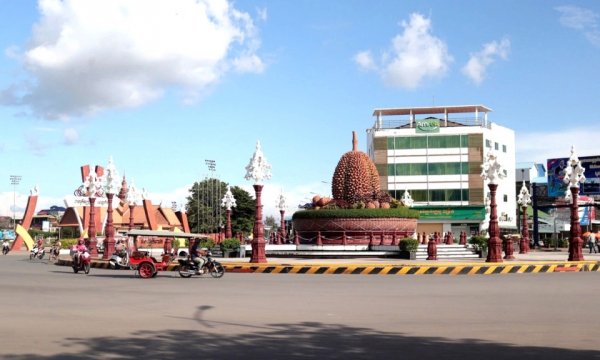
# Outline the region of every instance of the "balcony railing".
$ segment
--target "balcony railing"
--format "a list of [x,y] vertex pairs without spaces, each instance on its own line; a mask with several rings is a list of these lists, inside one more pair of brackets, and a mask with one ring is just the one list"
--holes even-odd
[[[477,127],[481,127],[491,129],[491,122],[486,122],[484,117],[466,117],[462,118],[449,118],[447,127],[471,126]],[[386,120],[382,119],[380,129],[416,128],[416,121],[421,121],[425,119],[415,119],[410,127],[410,120],[406,119],[396,119]],[[440,123],[440,127],[446,127],[446,123],[444,119],[439,119]],[[376,120],[373,128],[378,128],[378,124]]]

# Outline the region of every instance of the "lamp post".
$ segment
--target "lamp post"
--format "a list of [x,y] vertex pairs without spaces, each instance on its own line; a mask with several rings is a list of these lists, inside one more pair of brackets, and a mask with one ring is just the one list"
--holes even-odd
[[16,231],[16,185],[19,185],[19,183],[22,178],[20,175],[11,175],[10,177],[11,183],[13,186],[13,231]]
[[[285,227],[284,215],[285,211],[288,207],[287,200],[286,196],[284,195],[283,188],[282,188],[278,199],[276,203],[277,208],[280,210],[281,217],[280,234],[281,240],[285,243],[286,236]],[[282,244],[281,243],[278,239],[278,244]]]
[[490,190],[491,197],[490,210],[491,208],[489,225],[488,254],[486,262],[502,262],[502,242],[499,237],[499,230],[497,213],[496,192],[498,185],[497,181],[504,178],[505,176],[502,171],[502,167],[499,162],[493,150],[490,150],[486,156],[481,166],[482,170],[481,177],[485,180],[489,180],[488,187]]
[[134,209],[136,205],[136,203],[140,201],[140,194],[135,185],[134,180],[132,177],[128,193],[126,199],[126,200],[129,204],[130,216],[128,230],[132,230],[134,226]]
[[113,254],[115,246],[113,216],[113,209],[112,204],[114,196],[120,192],[121,185],[120,184],[121,179],[115,166],[114,167],[112,155],[109,160],[109,163],[105,170],[106,172],[106,190],[108,202],[107,217],[104,245],[104,250],[103,259],[109,259],[112,254]]
[[222,206],[226,208],[227,218],[227,222],[225,234],[225,238],[229,239],[233,237],[232,235],[231,222],[231,214],[232,210],[231,208],[236,206],[236,202],[234,197],[231,191],[230,185],[227,185],[227,190],[222,200]]
[[523,215],[522,220],[522,237],[520,243],[520,249],[519,254],[526,254],[529,249],[529,241],[530,241],[529,237],[527,219],[527,208],[529,203],[531,203],[531,196],[523,180],[523,185],[519,194],[517,203],[522,206]]
[[244,179],[249,180],[253,179],[256,183],[253,185],[256,194],[255,213],[255,222],[253,232],[251,263],[267,263],[265,252],[264,230],[262,222],[262,213],[261,194],[263,186],[261,181],[264,179],[270,179],[272,176],[270,172],[271,165],[269,165],[261,150],[259,141],[257,141],[256,149],[253,156],[250,160],[249,164],[245,168],[247,172]]
[[585,169],[581,165],[581,163],[576,154],[574,145],[572,147],[571,152],[571,156],[568,161],[568,165],[564,169],[565,175],[563,181],[568,184],[570,192],[568,190],[564,199],[571,203],[571,224],[569,240],[569,254],[568,261],[583,261],[584,259],[582,252],[583,242],[581,238],[581,230],[578,212],[578,203],[579,183],[584,183],[586,179],[584,175]]
[[83,188],[85,195],[89,198],[90,210],[90,216],[88,230],[88,238],[86,244],[89,250],[91,256],[98,256],[95,220],[95,201],[97,197],[102,196],[103,189],[102,188],[102,179],[97,176],[96,169],[93,164],[90,168],[91,170],[83,184]]

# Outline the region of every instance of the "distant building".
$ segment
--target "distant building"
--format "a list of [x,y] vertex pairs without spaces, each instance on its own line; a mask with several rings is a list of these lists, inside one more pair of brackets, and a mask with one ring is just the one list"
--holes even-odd
[[489,195],[488,182],[480,178],[482,161],[488,152],[493,149],[504,169],[505,178],[499,182],[496,198],[500,229],[507,233],[516,231],[515,186],[515,136],[513,130],[488,121],[487,114],[492,110],[482,105],[467,105],[463,106],[443,106],[408,108],[374,109],[373,116],[377,117],[373,127],[367,130],[368,154],[374,162],[380,175],[381,190],[388,191],[395,199],[400,199],[406,189],[415,201],[414,206],[421,214],[417,231],[427,233],[451,231],[456,236],[463,230],[471,235],[479,231],[485,216],[484,198]]

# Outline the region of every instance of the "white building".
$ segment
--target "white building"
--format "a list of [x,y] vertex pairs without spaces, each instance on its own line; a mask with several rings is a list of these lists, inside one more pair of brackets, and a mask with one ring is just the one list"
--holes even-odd
[[379,172],[381,189],[389,191],[394,198],[400,199],[404,191],[408,190],[421,214],[417,231],[426,233],[451,231],[457,237],[461,230],[473,235],[478,231],[485,216],[484,197],[489,195],[488,183],[480,177],[483,158],[490,150],[494,151],[503,167],[506,177],[499,182],[496,198],[500,228],[513,233],[516,228],[515,155],[515,140],[514,131],[488,121],[488,113],[493,110],[481,105],[445,106],[410,108],[376,109],[372,115],[377,117],[374,126],[367,130],[367,149]]

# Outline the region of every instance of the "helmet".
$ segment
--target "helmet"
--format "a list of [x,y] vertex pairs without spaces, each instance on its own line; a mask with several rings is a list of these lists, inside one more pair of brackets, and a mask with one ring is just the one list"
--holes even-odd
[[83,238],[79,238],[78,240],[78,244],[80,245],[84,243],[84,239]]

